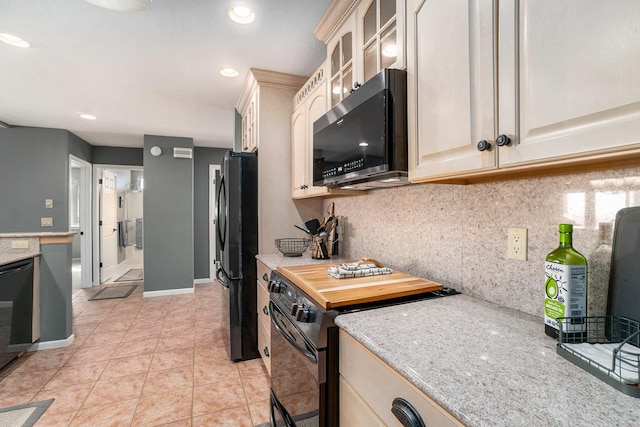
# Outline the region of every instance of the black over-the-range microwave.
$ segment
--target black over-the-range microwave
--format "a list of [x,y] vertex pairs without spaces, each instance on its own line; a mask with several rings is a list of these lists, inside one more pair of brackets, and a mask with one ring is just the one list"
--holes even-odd
[[362,189],[386,187],[407,184],[407,96],[406,71],[395,69],[384,69],[313,123],[313,185],[320,186]]

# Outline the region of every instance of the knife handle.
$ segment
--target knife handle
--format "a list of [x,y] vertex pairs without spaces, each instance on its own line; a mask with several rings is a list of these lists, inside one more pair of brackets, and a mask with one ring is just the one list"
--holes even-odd
[[383,268],[384,266],[382,263],[375,259],[371,258],[360,258],[360,260],[366,263],[371,263],[375,265],[379,268]]

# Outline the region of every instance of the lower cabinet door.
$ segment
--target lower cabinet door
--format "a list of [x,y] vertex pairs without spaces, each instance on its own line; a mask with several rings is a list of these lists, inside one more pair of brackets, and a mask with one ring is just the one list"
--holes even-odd
[[270,342],[270,330],[269,325],[265,326],[265,322],[261,318],[258,322],[258,347],[264,364],[270,376],[271,374],[271,364],[270,353],[271,349]]

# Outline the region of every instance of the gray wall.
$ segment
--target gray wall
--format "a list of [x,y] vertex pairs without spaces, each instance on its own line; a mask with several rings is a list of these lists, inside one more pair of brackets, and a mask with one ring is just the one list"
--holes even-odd
[[[143,194],[144,212],[144,286],[145,292],[168,290],[193,287],[194,273],[193,214],[193,159],[173,158],[173,147],[193,148],[193,140],[189,138],[144,135],[144,166],[145,186]],[[155,145],[162,147],[162,155],[158,157],[151,156],[150,148]]]
[[195,279],[211,278],[209,270],[210,263],[209,244],[209,199],[210,191],[216,192],[214,189],[210,189],[209,182],[209,164],[221,165],[224,155],[228,151],[227,149],[215,148],[195,147],[194,152],[194,266],[194,275]]
[[41,333],[40,342],[53,341],[67,339],[72,333],[72,305],[71,244],[53,244],[51,245],[41,245],[40,269]]
[[240,113],[236,110],[234,110],[235,114],[234,119],[235,117],[234,126],[234,151],[241,152],[242,150],[242,118]]
[[[18,127],[16,128],[0,129],[0,196],[3,207],[0,211],[0,232],[45,232],[68,231],[68,186],[70,133],[65,130],[55,129]],[[41,217],[53,217],[53,227],[41,227]],[[45,209],[45,199],[53,199],[53,209]]]
[[113,165],[138,166],[143,166],[143,149],[141,148],[113,147],[101,146],[94,146],[92,150],[92,164]]

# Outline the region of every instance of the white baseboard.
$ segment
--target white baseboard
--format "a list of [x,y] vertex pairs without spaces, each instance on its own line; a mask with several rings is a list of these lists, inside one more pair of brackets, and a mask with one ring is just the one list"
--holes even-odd
[[32,352],[33,351],[61,348],[67,347],[72,344],[75,339],[74,334],[71,334],[67,339],[50,341],[38,342],[29,347],[28,351]]
[[194,287],[190,288],[183,288],[166,290],[156,291],[147,291],[143,292],[143,297],[153,297],[164,296],[184,294],[189,294],[194,293]]
[[195,279],[194,281],[194,285],[199,284],[208,284],[214,282],[214,280],[212,280],[209,278],[203,278],[199,279]]

